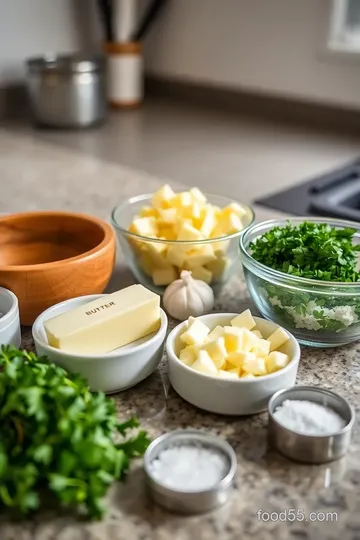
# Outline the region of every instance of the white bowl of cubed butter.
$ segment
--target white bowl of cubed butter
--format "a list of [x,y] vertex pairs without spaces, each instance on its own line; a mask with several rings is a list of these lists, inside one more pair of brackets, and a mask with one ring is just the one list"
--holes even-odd
[[278,390],[292,387],[295,383],[300,356],[300,346],[292,335],[274,322],[252,316],[249,309],[240,314],[217,313],[189,319],[179,325],[169,334],[166,344],[170,382],[177,393],[184,399],[193,405],[210,412],[227,415],[248,415],[266,411],[270,397]]
[[251,208],[226,197],[204,193],[197,188],[192,188],[186,191],[175,193],[169,185],[165,185],[155,193],[143,195],[129,199],[116,207],[112,213],[112,223],[114,227],[125,258],[137,280],[148,288],[159,294],[163,293],[165,287],[178,278],[182,270],[190,270],[194,278],[204,281],[214,287],[226,281],[234,270],[238,261],[238,238],[254,220],[254,214]]
[[150,375],[157,367],[162,357],[168,322],[166,314],[160,307],[160,297],[140,285],[134,285],[111,294],[86,296],[70,299],[55,305],[45,311],[35,320],[32,330],[36,350],[39,355],[45,355],[52,361],[70,371],[79,373],[87,380],[93,390],[112,393],[132,387]]

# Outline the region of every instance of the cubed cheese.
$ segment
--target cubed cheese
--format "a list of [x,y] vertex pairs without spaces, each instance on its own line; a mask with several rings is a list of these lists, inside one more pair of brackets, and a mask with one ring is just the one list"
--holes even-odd
[[180,336],[180,340],[188,345],[196,345],[201,346],[204,342],[210,331],[210,329],[203,323],[199,319],[195,319],[185,332]]
[[177,217],[177,213],[176,209],[170,208],[166,209],[159,209],[158,212],[159,216],[158,223],[161,224],[174,224],[176,221]]
[[211,237],[210,236],[210,235],[217,223],[217,218],[215,217],[215,213],[211,207],[207,207],[202,210],[202,222],[200,228],[201,233],[203,234],[205,238]]
[[222,215],[219,221],[219,225],[222,231],[227,235],[233,234],[240,231],[244,228],[240,218],[234,212],[226,213],[222,212]]
[[278,329],[267,338],[270,343],[270,351],[273,351],[277,349],[283,345],[283,344],[289,340],[289,336],[288,334],[283,328],[279,327]]
[[267,371],[265,359],[257,357],[254,353],[248,353],[242,364],[242,370],[248,373],[259,376],[260,375],[266,375]]
[[167,244],[160,242],[154,243],[156,242],[148,242],[143,246],[146,246],[146,252],[153,262],[154,266],[160,268],[169,268],[170,266],[169,262],[166,257]]
[[209,340],[214,340],[218,338],[219,337],[223,336],[224,332],[224,328],[223,327],[218,325],[210,332],[208,336]]
[[171,240],[176,240],[177,236],[173,229],[173,226],[169,224],[159,224],[158,227],[158,238],[173,241]]
[[233,380],[237,380],[239,377],[238,372],[233,370],[229,371],[223,370],[219,370],[218,373],[218,377],[224,379]]
[[131,227],[132,227],[132,231],[141,236],[153,238],[156,238],[157,234],[157,223],[156,218],[152,216],[148,217],[137,218],[133,220]]
[[190,366],[194,363],[198,356],[199,351],[198,347],[194,346],[188,346],[186,347],[180,351],[179,356],[180,360],[185,364],[188,366]]
[[200,350],[196,361],[192,364],[191,368],[204,374],[215,376],[217,375],[218,371],[214,363],[208,353],[204,350]]
[[231,265],[231,261],[229,258],[225,257],[216,257],[214,260],[206,264],[206,268],[210,270],[213,274],[213,278],[218,280],[222,278],[226,275],[227,270],[229,269]]
[[155,268],[152,274],[152,278],[155,285],[159,286],[163,286],[168,285],[177,279],[178,275],[174,267],[170,266],[171,267],[163,268]]
[[192,276],[194,279],[201,280],[207,283],[208,284],[210,284],[212,280],[212,272],[203,266],[198,266],[191,269]]
[[144,252],[140,255],[139,260],[139,265],[142,270],[149,276],[152,276],[155,267],[153,261],[149,255],[148,253]]
[[186,258],[186,262],[185,263],[187,268],[191,269],[196,267],[205,265],[212,261],[216,259],[212,248],[210,244],[204,244],[201,248],[189,253]]
[[[173,226],[173,230],[177,237],[183,227],[184,224],[186,224],[190,226],[193,226],[192,220],[188,218],[178,217],[177,217],[176,221]],[[189,246],[187,246],[187,249],[189,249]]]
[[185,222],[183,222],[178,234],[177,240],[188,241],[194,241],[201,240],[202,236],[200,232],[191,225]]
[[235,327],[242,328],[246,328],[250,330],[256,326],[256,323],[251,314],[250,309],[248,309],[239,314],[238,316],[231,320],[231,325]]
[[143,206],[145,207],[142,207],[139,213],[140,217],[155,217],[155,219],[158,215],[157,209],[152,207],[147,206]]
[[184,264],[186,259],[186,255],[185,252],[176,245],[171,245],[168,249],[166,256],[168,262],[180,268],[182,268]]
[[244,208],[237,203],[233,202],[228,205],[222,210],[222,214],[225,215],[230,213],[234,213],[235,214],[240,218],[246,215],[246,212]]
[[239,328],[228,326],[224,326],[224,332],[225,346],[228,353],[240,351],[242,350],[243,338],[243,331]]
[[208,342],[202,346],[202,350],[206,350],[210,356],[214,363],[217,368],[220,369],[225,365],[227,355],[227,351],[225,347],[225,342],[224,337],[220,337],[216,339]]
[[175,196],[175,194],[171,187],[169,185],[165,185],[155,193],[152,197],[152,205],[156,208],[169,208],[172,200]]
[[281,369],[285,367],[289,362],[289,356],[281,352],[277,351],[274,351],[270,353],[266,359],[266,366],[269,373],[272,373]]
[[195,187],[190,189],[190,193],[193,200],[201,204],[205,204],[207,200],[206,197],[198,188]]
[[193,202],[192,194],[188,191],[183,191],[185,192],[178,193],[172,200],[172,207],[179,209],[182,209],[187,206],[191,206]]
[[183,207],[180,211],[183,218],[187,218],[192,220],[196,220],[200,219],[201,215],[201,209],[199,204],[195,202],[192,205]]

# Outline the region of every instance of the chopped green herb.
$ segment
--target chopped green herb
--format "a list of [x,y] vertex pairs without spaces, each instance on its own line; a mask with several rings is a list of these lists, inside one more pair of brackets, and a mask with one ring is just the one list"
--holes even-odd
[[2,347],[0,354],[0,506],[24,513],[39,509],[48,489],[53,493],[62,506],[78,509],[94,519],[100,518],[104,511],[103,500],[108,488],[115,480],[123,478],[133,457],[141,456],[149,443],[146,433],[141,430],[127,438],[128,430],[139,427],[135,417],[121,424],[117,419],[114,401],[99,392],[91,392],[85,380],[79,376],[70,374],[60,367],[49,362],[47,358],[10,347]]
[[360,281],[360,273],[356,271],[357,254],[360,250],[360,245],[353,245],[354,228],[337,229],[326,224],[319,224],[307,222],[297,225],[289,224],[284,227],[275,227],[258,238],[250,246],[252,257],[261,263],[271,268],[296,276],[313,279],[340,282],[355,282]]
[[[275,227],[256,239],[250,246],[252,257],[266,266],[293,276],[337,283],[360,282],[360,273],[356,270],[360,245],[353,244],[355,229],[349,228],[337,229],[326,224],[304,222],[299,225],[294,225],[289,222],[285,227]],[[316,291],[312,293],[300,292],[290,288],[269,283],[261,278],[257,278],[257,288],[273,312],[277,314],[283,323],[292,327],[316,331],[323,330],[333,332],[340,332],[360,322],[360,301],[356,296],[324,295]]]

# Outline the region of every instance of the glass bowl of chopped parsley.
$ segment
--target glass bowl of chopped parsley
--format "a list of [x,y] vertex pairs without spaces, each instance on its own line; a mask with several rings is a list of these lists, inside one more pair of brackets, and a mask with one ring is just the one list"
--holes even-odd
[[344,345],[360,339],[360,274],[359,270],[360,238],[360,228],[356,223],[326,218],[315,218],[307,219],[302,217],[280,220],[272,220],[251,226],[240,239],[240,254],[249,291],[254,302],[263,316],[288,329],[302,344],[320,347],[331,347]]

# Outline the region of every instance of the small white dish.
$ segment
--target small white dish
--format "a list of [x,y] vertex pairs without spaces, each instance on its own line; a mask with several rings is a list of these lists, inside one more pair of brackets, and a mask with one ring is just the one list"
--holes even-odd
[[106,295],[100,294],[75,298],[59,303],[44,311],[35,321],[32,328],[32,333],[35,344],[37,355],[45,355],[52,361],[70,371],[79,373],[86,379],[93,390],[114,393],[132,387],[150,375],[157,367],[162,357],[168,322],[165,312],[161,309],[161,326],[157,332],[148,336],[103,355],[84,355],[72,354],[50,346],[48,342],[44,326],[45,321],[67,311]]
[[[167,339],[166,350],[168,359],[169,379],[176,392],[185,400],[199,408],[214,413],[228,415],[251,415],[267,410],[268,402],[271,396],[280,389],[291,388],[295,384],[300,356],[300,348],[296,339],[288,332],[290,340],[278,350],[289,355],[290,361],[286,367],[274,373],[251,379],[226,380],[200,373],[187,366],[177,357],[182,345],[179,337],[185,330],[186,321],[173,328]],[[218,325],[222,326],[229,325],[231,320],[238,314],[216,313],[197,317],[212,330]],[[280,326],[275,323],[255,316],[256,326],[266,339]]]
[[0,318],[0,345],[12,345],[18,348],[21,346],[21,335],[19,313],[18,300],[15,294],[6,288],[0,287],[0,314],[2,315]]

